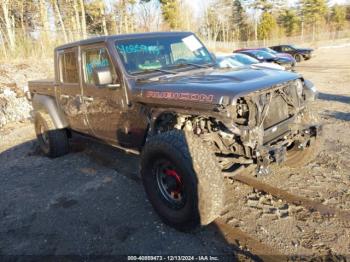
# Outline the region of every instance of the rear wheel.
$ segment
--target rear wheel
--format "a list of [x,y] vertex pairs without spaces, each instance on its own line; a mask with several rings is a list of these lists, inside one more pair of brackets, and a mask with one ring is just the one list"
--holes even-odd
[[174,130],[157,135],[151,138],[146,144],[142,153],[141,164],[141,173],[144,186],[149,199],[152,205],[163,221],[167,224],[174,227],[179,230],[187,230],[192,229],[200,224],[204,225],[208,224],[218,217],[221,211],[223,203],[223,199],[224,181],[219,167],[215,157],[200,139],[191,134],[180,131]]
[[40,113],[37,113],[35,117],[35,129],[38,141],[40,148],[45,155],[52,158],[58,157],[67,154],[69,151],[68,135],[66,129],[56,129],[49,115]]

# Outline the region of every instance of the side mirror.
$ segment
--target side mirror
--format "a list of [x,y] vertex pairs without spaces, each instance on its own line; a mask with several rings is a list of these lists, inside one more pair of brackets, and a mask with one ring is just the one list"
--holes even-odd
[[114,89],[118,89],[116,88],[120,87],[120,84],[114,84],[113,82],[113,78],[109,67],[103,67],[101,68],[94,68],[93,73],[93,77],[95,85],[101,87],[106,87],[113,90]]

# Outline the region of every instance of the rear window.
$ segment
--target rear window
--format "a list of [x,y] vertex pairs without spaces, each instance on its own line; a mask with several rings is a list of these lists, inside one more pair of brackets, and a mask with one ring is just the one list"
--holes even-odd
[[61,82],[66,83],[78,83],[78,69],[76,53],[72,51],[70,52],[66,52],[60,55],[59,57],[61,74]]

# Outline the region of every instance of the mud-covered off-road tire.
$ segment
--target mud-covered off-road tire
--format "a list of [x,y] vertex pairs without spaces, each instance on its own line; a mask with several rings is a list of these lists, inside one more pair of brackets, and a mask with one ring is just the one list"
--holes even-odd
[[48,114],[40,113],[36,113],[34,122],[35,126],[35,130],[38,141],[40,148],[45,155],[51,158],[61,157],[69,152],[69,147],[68,134],[66,129],[56,129],[52,121],[50,116]]
[[[224,182],[221,170],[214,155],[206,144],[199,138],[192,133],[182,132],[184,131],[173,130],[151,137],[147,142],[143,150],[141,157],[141,175],[145,190],[152,205],[163,221],[167,224],[179,230],[185,231],[193,229],[200,225],[207,225],[219,216],[223,206],[224,186]],[[183,180],[185,190],[187,195],[186,202],[182,208],[178,209],[173,209],[166,204],[157,185],[156,176],[153,165],[159,159],[166,159],[170,161],[181,175]]]

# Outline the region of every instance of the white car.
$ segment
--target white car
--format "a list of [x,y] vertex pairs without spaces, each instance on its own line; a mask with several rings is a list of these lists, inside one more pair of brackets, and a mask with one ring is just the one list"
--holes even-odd
[[219,67],[224,68],[228,68],[226,67],[233,68],[249,66],[250,66],[254,68],[275,69],[273,70],[286,70],[286,68],[282,66],[275,63],[261,62],[260,62],[256,59],[244,54],[239,53],[235,53],[235,54],[224,55],[220,55],[216,56],[217,63]]

